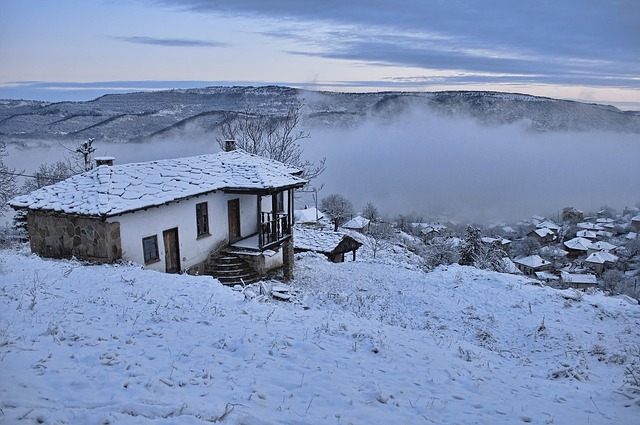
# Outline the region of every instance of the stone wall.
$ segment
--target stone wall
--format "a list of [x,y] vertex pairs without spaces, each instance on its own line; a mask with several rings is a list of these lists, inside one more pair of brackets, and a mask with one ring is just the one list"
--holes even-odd
[[75,257],[79,259],[103,263],[114,261],[122,257],[119,222],[110,223],[95,219],[52,214],[35,211],[29,211],[27,218],[27,223],[32,253],[33,252],[44,257],[57,258],[66,258]]

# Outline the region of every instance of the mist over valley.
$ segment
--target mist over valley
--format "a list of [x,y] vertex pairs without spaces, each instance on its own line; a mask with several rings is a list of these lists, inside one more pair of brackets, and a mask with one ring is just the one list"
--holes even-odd
[[[320,189],[319,198],[338,192],[351,200],[357,209],[372,201],[384,215],[413,214],[424,218],[482,222],[517,220],[534,214],[553,215],[568,205],[592,212],[605,205],[619,209],[639,202],[640,115],[611,107],[522,95],[485,92],[399,93],[372,93],[358,94],[315,92],[278,87],[246,88],[234,87],[104,96],[90,102],[67,102],[55,103],[3,101],[0,138],[8,144],[10,166],[30,174],[42,163],[51,163],[70,155],[67,149],[88,138],[95,138],[96,156],[114,155],[118,164],[211,153],[220,150],[216,139],[221,137],[220,124],[232,114],[248,112],[278,116],[297,103],[303,104],[300,128],[311,136],[300,141],[304,158],[315,162],[326,156],[326,171],[310,184]],[[312,201],[307,197],[300,198],[298,208]]]

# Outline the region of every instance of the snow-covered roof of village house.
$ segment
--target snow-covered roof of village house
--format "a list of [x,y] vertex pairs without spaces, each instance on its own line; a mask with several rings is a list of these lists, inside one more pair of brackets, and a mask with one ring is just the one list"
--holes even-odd
[[180,158],[110,166],[100,166],[87,172],[73,176],[61,182],[37,190],[27,195],[18,196],[9,202],[12,207],[51,211],[70,214],[97,216],[111,216],[150,207],[159,206],[169,202],[218,190],[250,190],[273,189],[302,186],[307,181],[294,175],[300,171],[284,164],[239,150],[234,151]]
[[358,215],[345,223],[341,226],[344,228],[351,229],[364,229],[370,222],[370,220],[361,216]]
[[581,237],[577,237],[570,240],[564,242],[564,245],[568,248],[573,250],[586,251],[588,250],[592,242],[589,240]]
[[618,257],[606,251],[599,251],[593,253],[586,258],[584,262],[595,264],[614,263],[618,261]]
[[591,274],[575,274],[562,271],[561,276],[562,280],[566,283],[581,284],[586,284],[597,285],[597,279],[595,275]]
[[538,228],[547,228],[556,231],[560,229],[560,226],[550,220],[545,220],[545,221],[537,223],[536,226]]
[[576,234],[576,236],[589,239],[596,239],[597,235],[596,232],[589,230],[583,229],[585,230],[578,231]]
[[294,221],[297,223],[311,223],[323,218],[324,214],[320,211],[314,207],[310,207],[312,208],[307,208],[294,211]]
[[582,229],[598,231],[599,230],[605,230],[603,229],[605,228],[600,225],[588,222],[582,222],[577,224],[577,227]]
[[554,231],[549,228],[545,227],[543,228],[538,228],[534,230],[531,232],[529,233],[536,233],[539,237],[543,238],[550,235],[554,235],[555,234]]
[[297,227],[296,225],[294,232],[294,248],[298,249],[324,253],[332,253],[345,238],[351,238],[347,235],[339,232],[333,232]]
[[616,248],[617,248],[617,246],[612,244],[605,241],[599,241],[592,243],[589,247],[589,249],[593,250],[606,251],[610,251]]
[[520,258],[515,259],[514,261],[516,264],[520,264],[532,268],[538,268],[544,266],[552,264],[538,255],[531,255],[531,256]]

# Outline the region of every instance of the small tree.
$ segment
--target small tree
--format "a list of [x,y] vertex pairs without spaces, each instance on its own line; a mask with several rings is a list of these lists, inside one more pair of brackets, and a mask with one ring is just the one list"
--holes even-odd
[[368,202],[365,206],[362,211],[362,217],[366,218],[372,222],[376,222],[379,218],[379,214],[377,209],[372,202]]
[[514,241],[511,245],[510,251],[513,257],[525,257],[533,255],[538,253],[541,247],[539,242],[533,238],[529,237],[524,237],[522,240]]
[[93,167],[92,161],[90,156],[95,152],[96,148],[92,146],[94,139],[90,137],[88,140],[80,144],[75,151],[77,153],[81,155],[83,159],[84,171],[90,171]]
[[29,177],[23,186],[22,191],[23,193],[27,193],[48,185],[50,185],[66,179],[71,176],[77,173],[73,166],[68,161],[59,161],[52,164],[42,164],[30,179]]
[[334,224],[334,231],[337,231],[339,226],[354,214],[354,209],[352,203],[343,196],[338,194],[332,194],[321,200],[321,210],[331,217],[332,221]]
[[388,247],[394,234],[393,228],[391,224],[387,222],[371,222],[367,236],[367,246],[372,250],[373,258],[375,259],[378,252]]
[[4,215],[8,208],[7,202],[18,193],[17,178],[20,173],[16,172],[16,170],[7,166],[4,162],[3,158],[8,156],[5,142],[0,142],[0,215]]
[[474,265],[475,260],[480,256],[483,249],[480,230],[479,228],[469,225],[467,228],[461,247],[459,264],[464,265]]
[[440,265],[448,265],[456,263],[460,260],[460,252],[458,247],[456,244],[454,239],[447,237],[434,237],[427,245],[423,255],[425,262],[425,264],[429,269],[434,268]]
[[297,129],[301,119],[301,102],[290,107],[284,116],[270,116],[247,111],[243,113],[235,113],[227,115],[221,127],[222,138],[216,138],[220,146],[224,150],[226,140],[235,140],[236,146],[250,153],[272,159],[302,170],[304,179],[310,180],[320,175],[325,169],[326,158],[322,158],[317,164],[302,159],[302,149],[299,142],[310,137],[309,133]]

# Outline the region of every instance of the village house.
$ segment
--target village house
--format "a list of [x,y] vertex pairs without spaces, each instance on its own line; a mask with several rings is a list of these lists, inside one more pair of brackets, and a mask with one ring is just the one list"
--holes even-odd
[[523,273],[527,275],[533,275],[537,272],[548,270],[552,267],[552,263],[542,258],[538,255],[533,255],[521,258],[517,258],[513,261],[518,268]]
[[595,287],[598,285],[597,280],[595,275],[591,274],[585,274],[569,273],[562,270],[560,277],[560,283],[562,287],[569,288],[583,289],[591,287]]
[[637,215],[631,218],[631,225],[634,230],[639,231],[640,231],[640,215]]
[[338,263],[344,262],[346,253],[352,252],[352,260],[356,261],[356,252],[363,244],[353,238],[343,233],[296,227],[296,236],[294,240],[294,248],[296,252],[307,252],[309,251],[324,254],[331,262]]
[[607,251],[598,251],[590,254],[584,261],[585,265],[589,267],[594,270],[597,275],[601,275],[604,271],[614,265],[618,260],[617,256]]
[[546,227],[538,228],[533,230],[526,235],[531,238],[537,241],[542,245],[544,245],[553,242],[557,237],[553,230]]
[[285,277],[292,276],[293,247],[291,243],[294,203],[293,191],[307,182],[300,177],[301,171],[277,162],[234,149],[234,143],[228,142],[226,151],[208,155],[111,166],[103,165],[58,183],[15,198],[9,203],[14,209],[27,211],[27,227],[32,251],[45,257],[64,258],[74,257],[97,262],[132,261],[141,264],[147,269],[171,273],[189,272],[201,274],[206,266],[225,250],[224,256],[246,254],[244,260],[261,276],[269,270],[284,265]]
[[359,215],[344,223],[341,227],[347,229],[356,231],[360,233],[367,233],[370,224],[370,220]]
[[564,246],[568,253],[568,257],[575,258],[581,255],[586,255],[592,243],[593,242],[589,240],[581,237],[577,237],[570,240],[564,242]]

